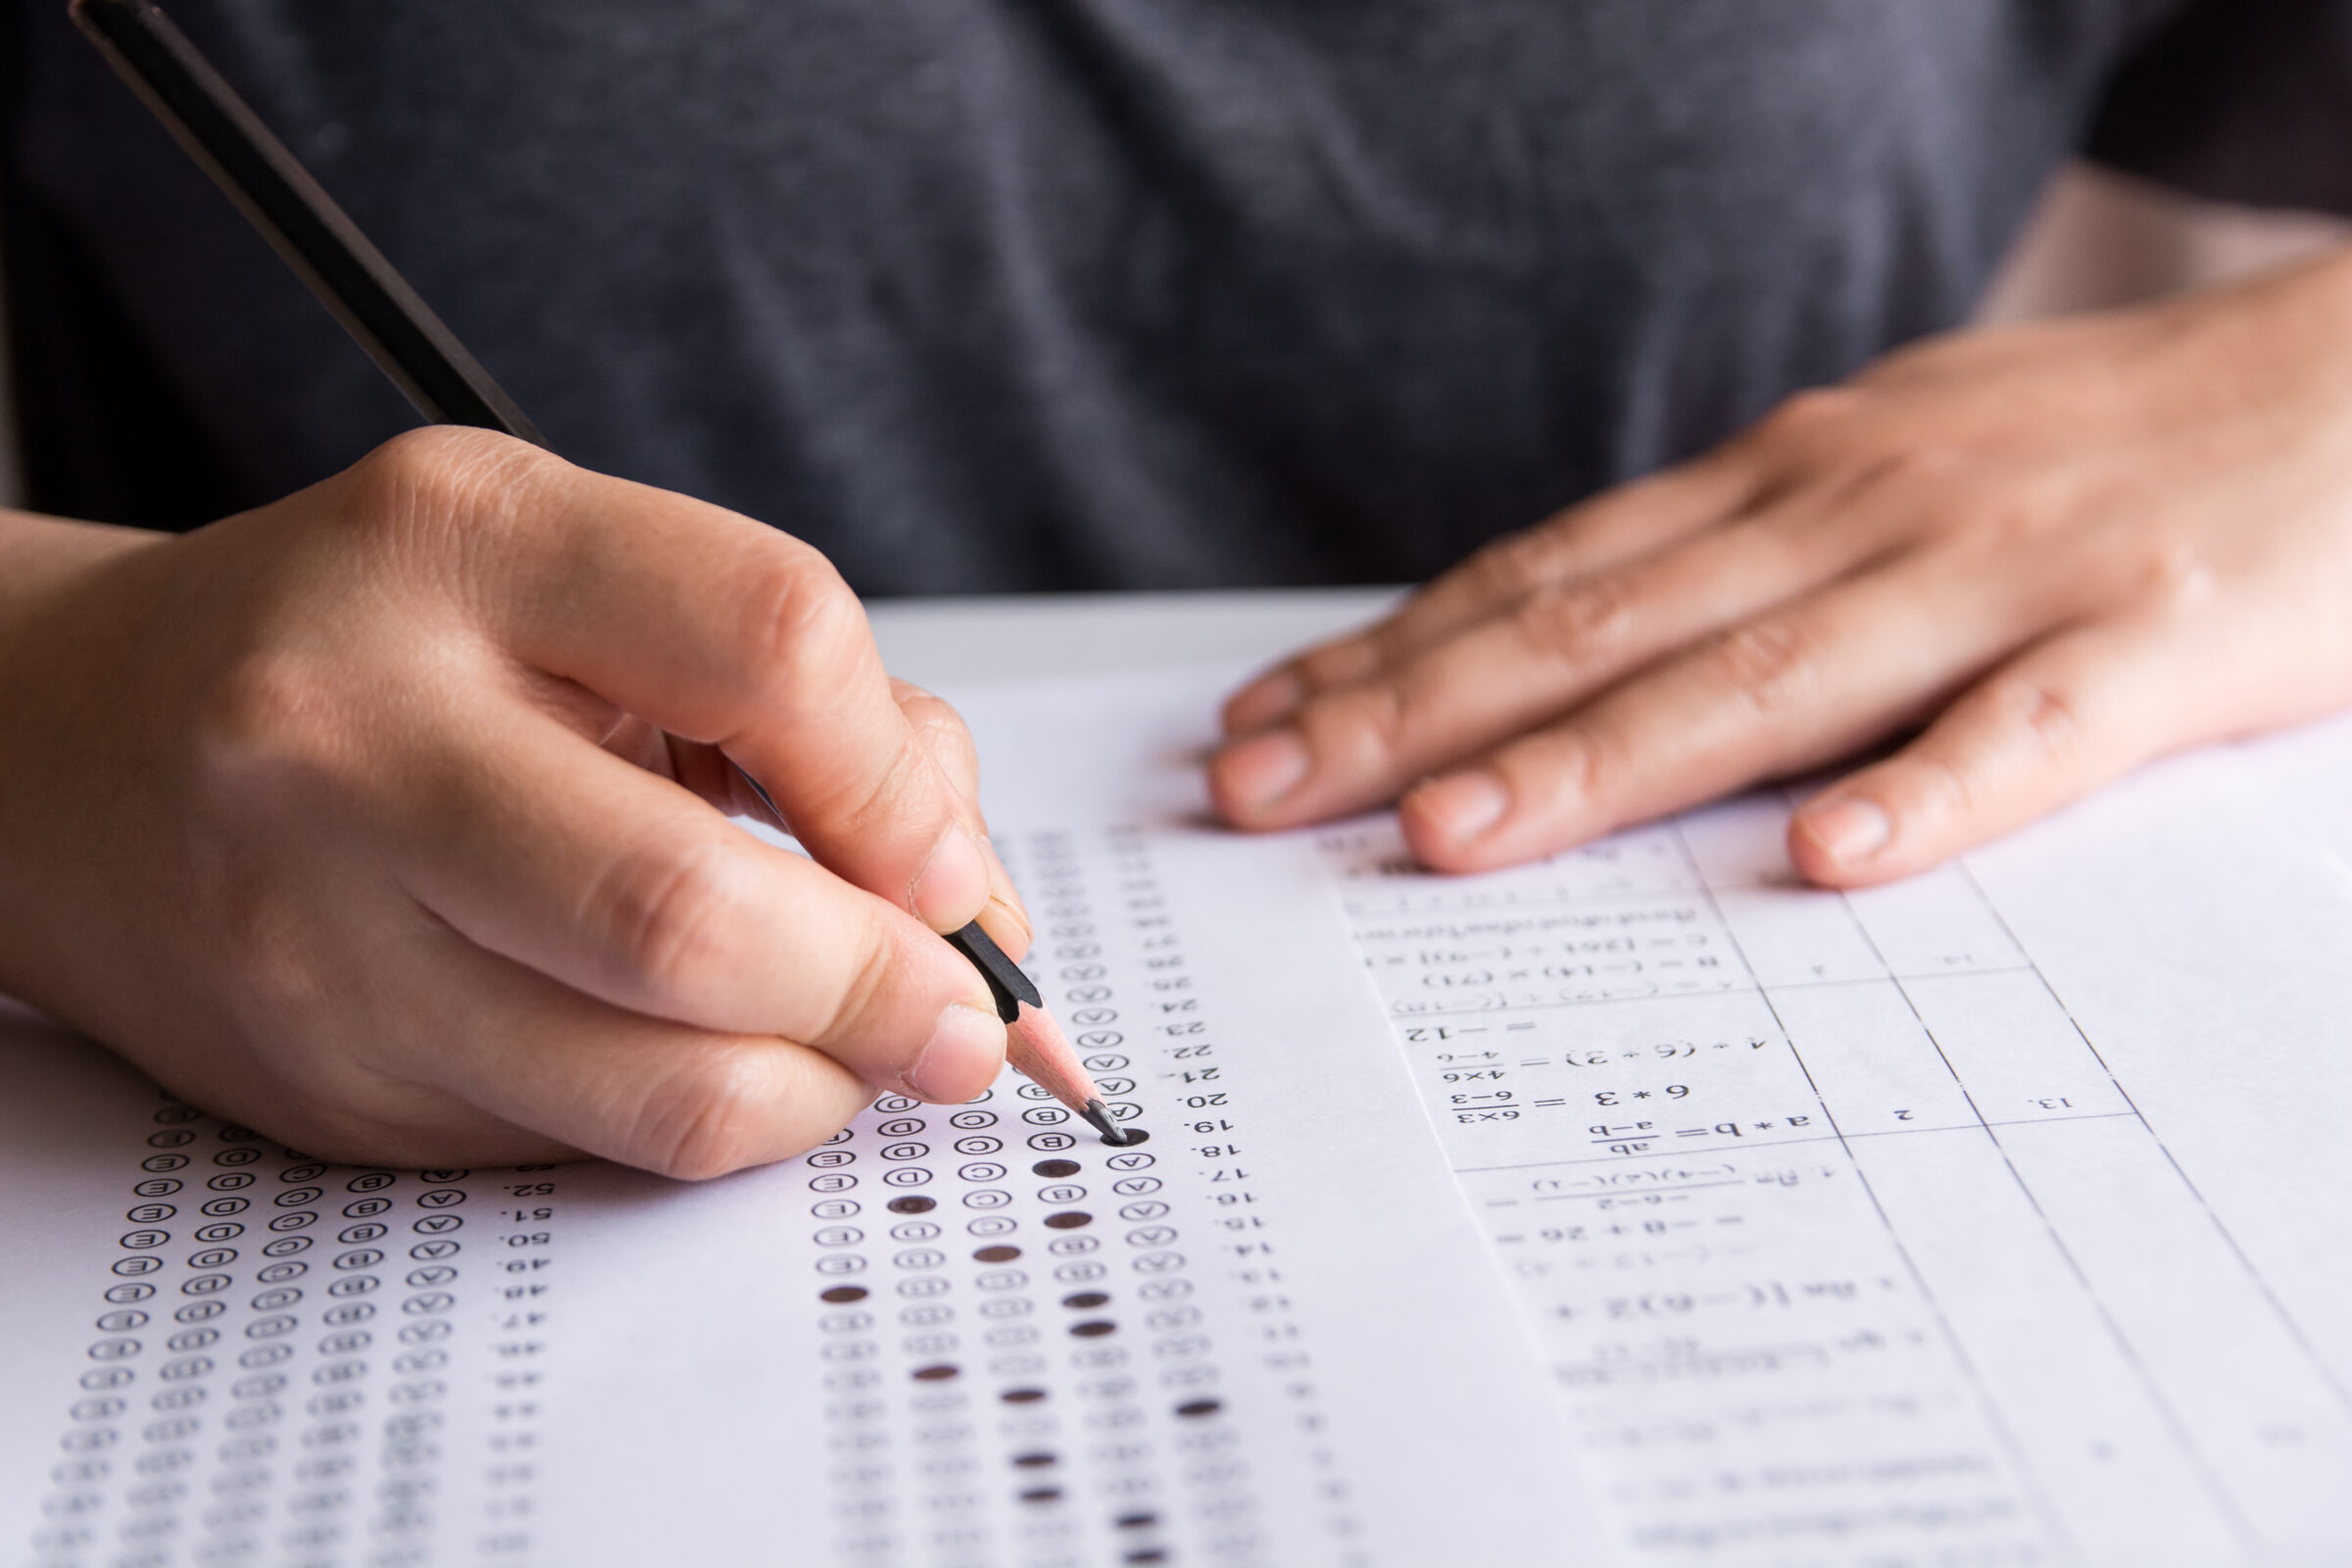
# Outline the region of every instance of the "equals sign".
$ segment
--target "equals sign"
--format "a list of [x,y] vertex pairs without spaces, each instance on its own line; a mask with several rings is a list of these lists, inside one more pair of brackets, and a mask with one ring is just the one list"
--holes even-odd
[[1529,1058],[1521,1062],[1522,1067],[1530,1067],[1549,1064],[1548,1058]]
[[1558,1106],[1564,1104],[1564,1099],[1556,1098],[1552,1099],[1540,1099],[1531,1102],[1535,1105],[1540,1107]]

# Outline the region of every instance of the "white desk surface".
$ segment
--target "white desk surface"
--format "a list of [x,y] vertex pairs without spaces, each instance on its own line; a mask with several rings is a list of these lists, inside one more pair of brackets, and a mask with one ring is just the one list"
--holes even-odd
[[875,601],[867,609],[890,672],[926,687],[1100,671],[1170,666],[1223,660],[1270,662],[1289,651],[1370,619],[1398,598],[1403,590],[1386,587],[1213,592],[999,596]]

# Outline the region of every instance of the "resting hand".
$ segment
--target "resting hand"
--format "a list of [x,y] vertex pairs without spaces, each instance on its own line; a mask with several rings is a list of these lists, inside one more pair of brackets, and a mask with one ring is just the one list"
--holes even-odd
[[[501,436],[437,428],[397,439],[334,480],[181,538],[0,515],[0,986],[111,1043],[186,1097],[321,1156],[399,1163],[493,1164],[585,1151],[683,1176],[707,1175],[798,1152],[834,1132],[879,1088],[956,1102],[993,1081],[1004,1042],[979,975],[935,935],[981,914],[1016,954],[1029,935],[972,806],[969,742],[945,705],[886,681],[859,605],[816,553],[747,517],[581,470]],[[814,862],[746,835],[714,808],[759,809],[733,760],[767,786]]]
[[1804,772],[1924,724],[1916,739],[1810,798],[1791,821],[1790,853],[1805,875],[1832,886],[1870,883],[1922,869],[2083,793],[2162,751],[2308,717],[2352,700],[2352,253],[2251,285],[2099,317],[1954,335],[1899,352],[1839,388],[1798,395],[1753,429],[1693,463],[1604,495],[1481,552],[1374,627],[1299,655],[1232,697],[1209,777],[1220,810],[1246,828],[1289,827],[1396,800],[1411,849],[1432,867],[1474,871],[1544,855],[1762,779]]

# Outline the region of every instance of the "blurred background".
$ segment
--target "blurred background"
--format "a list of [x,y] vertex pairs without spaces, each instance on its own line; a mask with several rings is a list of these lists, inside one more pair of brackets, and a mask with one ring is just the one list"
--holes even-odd
[[[2352,222],[2316,213],[2244,207],[2194,199],[2083,163],[2071,164],[2055,178],[1977,313],[1982,321],[2015,321],[2105,308],[2210,285],[2284,266],[2352,236]],[[7,378],[0,375],[0,504],[15,504],[19,493],[16,426]],[[0,235],[0,268],[5,266],[5,235]]]

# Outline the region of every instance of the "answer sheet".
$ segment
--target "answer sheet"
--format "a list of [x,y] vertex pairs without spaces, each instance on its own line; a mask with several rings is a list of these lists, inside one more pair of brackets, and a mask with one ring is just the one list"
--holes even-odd
[[965,1107],[881,1099],[831,1144],[784,1165],[689,1188],[605,1165],[418,1172],[329,1167],[175,1102],[102,1053],[35,1020],[0,1021],[0,1208],[10,1259],[0,1305],[0,1560],[49,1565],[791,1562],[797,1565],[2352,1563],[2351,1186],[2333,1152],[2352,1106],[2339,1042],[2352,1007],[2350,842],[2293,741],[2176,761],[1944,872],[1849,898],[1797,888],[1780,850],[1788,800],[1754,795],[1520,870],[1456,880],[1412,871],[1385,817],[1261,840],[1204,827],[1195,765],[1224,671],[1004,686],[956,694],[981,740],[996,837],[1039,922],[1031,967],[1141,1146],[1110,1149],[1014,1073]]

